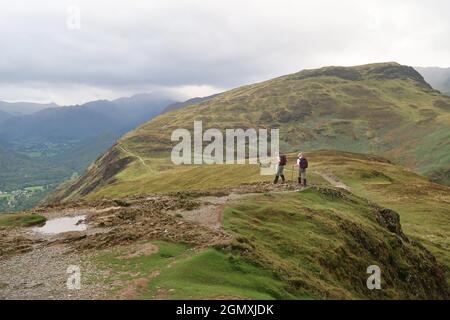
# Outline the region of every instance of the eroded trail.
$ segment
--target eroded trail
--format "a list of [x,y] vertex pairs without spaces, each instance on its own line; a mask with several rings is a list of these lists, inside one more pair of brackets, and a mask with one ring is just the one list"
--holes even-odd
[[[107,289],[102,284],[103,275],[89,259],[99,250],[154,240],[188,243],[195,248],[200,249],[232,241],[233,236],[222,229],[222,212],[227,203],[254,194],[265,192],[280,192],[293,191],[298,187],[294,184],[276,185],[269,183],[255,183],[234,188],[215,190],[204,192],[184,192],[91,203],[85,202],[57,207],[39,208],[35,211],[51,220],[63,217],[84,217],[87,228],[80,228],[74,231],[51,234],[39,234],[28,228],[0,229],[2,235],[0,257],[0,299],[96,299],[107,298]],[[66,284],[68,277],[67,268],[72,265],[79,266],[82,271],[82,285],[80,290],[69,290]],[[145,249],[138,254],[147,254]]]
[[348,186],[337,178],[333,173],[329,172],[323,172],[315,171],[315,173],[319,175],[323,178],[333,186],[339,188],[345,189],[345,190],[349,191],[351,190],[349,186]]
[[118,147],[124,152],[129,155],[138,159],[145,168],[150,172],[154,172],[154,171],[145,161],[142,157],[132,152],[124,147],[125,146],[119,145]]

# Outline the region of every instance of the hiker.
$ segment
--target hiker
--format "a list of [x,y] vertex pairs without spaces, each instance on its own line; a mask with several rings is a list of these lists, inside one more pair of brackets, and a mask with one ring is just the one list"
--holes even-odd
[[276,174],[274,182],[276,185],[280,176],[283,184],[285,182],[284,169],[285,166],[287,162],[287,158],[286,155],[282,154],[278,156],[277,157],[277,165]]
[[305,157],[304,158],[302,153],[299,153],[298,155],[297,164],[298,168],[299,166],[299,171],[298,182],[301,186],[303,181],[303,187],[305,187],[307,186],[306,179],[306,170],[308,167],[308,162],[306,158]]

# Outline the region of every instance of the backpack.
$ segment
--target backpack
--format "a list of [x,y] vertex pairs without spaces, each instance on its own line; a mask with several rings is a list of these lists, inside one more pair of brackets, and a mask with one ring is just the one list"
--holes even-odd
[[284,166],[287,164],[287,159],[286,155],[280,155],[280,158],[279,165]]
[[301,169],[305,169],[308,168],[308,162],[306,158],[300,158],[300,164],[299,164]]

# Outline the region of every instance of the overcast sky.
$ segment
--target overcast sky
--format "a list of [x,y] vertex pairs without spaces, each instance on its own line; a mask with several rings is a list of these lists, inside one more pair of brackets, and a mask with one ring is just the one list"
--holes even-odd
[[201,1],[109,0],[102,1],[92,0],[0,0],[0,100],[15,101],[55,102],[59,104],[74,104],[102,98],[109,99],[141,92],[164,90],[177,94],[181,99],[207,95],[230,88],[309,68],[331,65],[353,65],[375,62],[392,61],[415,66],[433,66],[450,67],[450,0],[389,0],[383,1],[337,0],[323,1],[205,0]]

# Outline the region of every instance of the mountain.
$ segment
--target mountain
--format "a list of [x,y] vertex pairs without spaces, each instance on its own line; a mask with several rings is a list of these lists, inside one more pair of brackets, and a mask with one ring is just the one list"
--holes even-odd
[[431,84],[432,87],[440,91],[445,94],[450,95],[450,68],[428,67],[415,67],[416,70],[424,77],[427,82]]
[[95,136],[107,132],[119,135],[160,113],[167,105],[174,102],[168,98],[156,96],[149,94],[142,94],[127,98],[123,98],[112,101],[102,100],[90,102],[83,105],[53,108],[49,108],[35,112],[34,114],[15,117],[0,127],[0,135],[4,140],[13,141],[29,140],[41,142],[59,142],[69,140],[80,140]]
[[[91,164],[80,177],[61,186],[48,199],[48,203],[75,203],[85,201],[142,197],[147,200],[151,194],[173,192],[184,200],[191,193],[222,192],[238,186],[244,190],[234,192],[251,192],[252,185],[271,181],[273,177],[261,176],[259,165],[174,165],[170,159],[170,152],[175,143],[170,140],[174,129],[185,128],[192,131],[194,120],[203,120],[203,130],[210,128],[279,128],[281,152],[305,151],[310,163],[308,180],[315,186],[331,181],[333,186],[345,189],[371,203],[394,210],[398,213],[406,234],[424,244],[448,270],[450,266],[450,257],[445,249],[449,244],[445,236],[448,232],[450,188],[432,182],[418,173],[426,174],[437,181],[444,182],[450,164],[450,98],[433,89],[415,69],[395,63],[383,63],[351,67],[329,67],[313,70],[307,70],[263,82],[234,89],[207,101],[162,114],[126,134],[104,154]],[[312,199],[294,200],[287,194],[281,194],[279,198],[263,198],[237,207],[232,215],[237,217],[228,223],[229,229],[245,237],[241,244],[253,248],[261,246],[264,236],[251,226],[260,223],[262,213],[275,213],[276,207],[289,217],[289,212],[306,212],[321,205],[323,199],[315,194]],[[287,249],[262,247],[255,255],[264,259],[281,255],[282,265],[292,252]],[[370,231],[352,230],[355,225],[344,222],[340,228],[329,231],[349,233],[363,244],[370,238]],[[290,232],[281,220],[279,234],[289,236]],[[296,170],[285,172],[289,180],[295,179]],[[360,256],[351,250],[343,249],[346,256]],[[295,239],[277,239],[284,243],[295,243]],[[320,218],[323,214],[313,214],[311,219]],[[296,161],[291,156],[288,169]],[[272,259],[273,266],[277,270],[277,259]],[[332,204],[326,204],[322,208],[327,211]],[[329,191],[330,201],[334,198],[333,191]],[[384,254],[394,254],[389,248]],[[355,210],[364,210],[357,204]],[[330,149],[326,153],[319,149]],[[298,209],[304,205],[310,208]],[[273,201],[279,204],[272,207]]]
[[59,106],[53,103],[45,104],[44,104],[24,102],[16,102],[12,103],[0,101],[0,111],[3,111],[8,113],[12,115],[27,115],[32,114],[38,111],[49,108],[55,108]]
[[6,120],[11,118],[12,117],[14,116],[6,112],[0,110],[0,123]]
[[[119,194],[124,188],[130,193],[139,193],[151,171],[140,169],[141,159],[148,159],[149,163],[160,163],[155,158],[167,157],[174,144],[170,139],[172,131],[178,128],[192,129],[194,120],[203,120],[203,128],[280,128],[280,146],[284,152],[299,150],[335,149],[363,153],[376,153],[416,171],[433,177],[437,181],[444,182],[450,161],[450,97],[441,94],[430,86],[416,70],[393,62],[352,67],[329,67],[313,70],[307,70],[256,84],[242,87],[223,93],[205,102],[162,114],[125,135],[87,170],[84,175],[58,195],[59,199],[74,198],[95,193],[107,195],[106,189],[113,194]],[[184,186],[181,181],[171,187]]]
[[[2,177],[6,178],[0,180],[0,190],[4,190],[6,182],[8,179],[5,175],[17,177],[26,174],[26,168],[34,167],[33,161],[17,154],[5,150],[0,147],[0,172],[2,173]],[[18,170],[10,171],[11,166],[17,166],[17,168],[22,168],[22,170],[16,171]]]
[[[0,212],[6,210],[10,211],[33,206],[49,192],[62,182],[78,174],[91,162],[109,147],[124,133],[158,114],[169,104],[175,102],[169,97],[157,94],[140,94],[130,97],[122,98],[111,101],[103,100],[90,102],[83,105],[47,108],[28,115],[4,116],[9,120],[1,122],[0,129],[0,147],[2,151],[4,160],[0,172],[0,191],[25,195],[12,205],[7,205],[0,197]],[[28,195],[24,188],[32,188],[46,191],[32,196]]]

